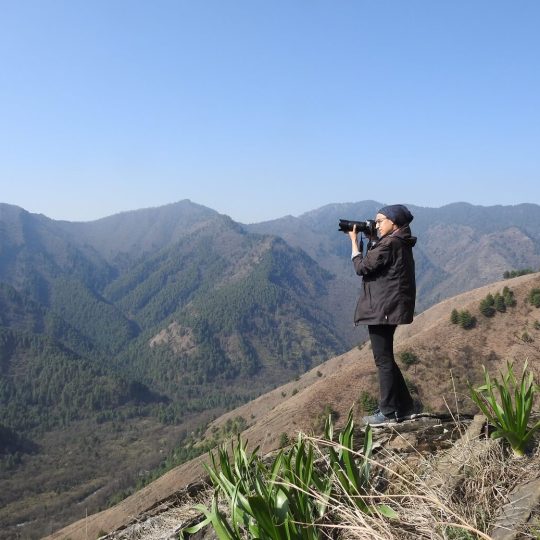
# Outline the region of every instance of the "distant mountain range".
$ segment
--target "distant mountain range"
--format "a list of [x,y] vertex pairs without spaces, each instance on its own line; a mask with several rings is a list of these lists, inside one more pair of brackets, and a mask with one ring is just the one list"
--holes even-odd
[[[159,430],[166,445],[207,419],[296,377],[334,355],[346,351],[363,339],[364,333],[352,325],[352,314],[360,283],[350,264],[350,240],[337,230],[338,218],[370,219],[382,204],[374,201],[330,205],[300,216],[244,226],[210,209],[185,200],[165,207],[131,211],[88,223],[57,221],[0,203],[0,478],[18,479],[0,498],[0,504],[9,506],[26,491],[42,504],[48,500],[32,477],[36,470],[47,470],[50,478],[59,477],[54,489],[68,493],[62,512],[81,495],[66,485],[60,470],[50,469],[50,457],[56,451],[47,434],[59,433],[68,438],[83,432],[105,437],[118,456],[127,454],[121,429],[133,429],[137,443]],[[501,278],[505,270],[540,267],[540,206],[529,204],[507,207],[477,207],[460,203],[437,209],[409,206],[415,217],[412,227],[419,240],[416,250],[419,311],[447,297]],[[124,460],[126,478],[117,487],[131,484],[138,464]],[[26,515],[18,506],[9,511],[13,522]],[[110,494],[106,490],[90,505],[102,505]],[[159,461],[159,455],[151,455],[147,467]],[[56,525],[69,518],[67,513],[58,515]],[[80,473],[76,482],[89,482]]]
[[[408,205],[414,216],[411,228],[418,241],[414,251],[416,263],[417,285],[417,313],[444,299],[500,279],[505,270],[527,268],[540,269],[540,206],[535,204],[483,207],[459,202],[439,208],[426,208]],[[384,205],[373,200],[355,203],[331,204],[296,217],[288,216],[280,219],[246,226],[249,231],[280,236],[290,245],[300,247],[335,277],[329,287],[337,293],[333,300],[335,317],[342,327],[349,327],[359,285],[350,263],[350,240],[336,229],[340,218],[359,220],[374,218],[376,211]],[[351,340],[355,334],[349,334]]]

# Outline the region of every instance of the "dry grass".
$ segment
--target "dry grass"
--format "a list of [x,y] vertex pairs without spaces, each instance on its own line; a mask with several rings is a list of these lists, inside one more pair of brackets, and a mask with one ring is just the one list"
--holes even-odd
[[[428,539],[433,540],[466,540],[479,538],[490,539],[490,529],[500,510],[508,500],[508,494],[517,486],[538,477],[540,466],[540,445],[536,444],[536,452],[524,458],[517,459],[501,440],[470,440],[456,459],[464,460],[458,464],[461,470],[459,481],[442,477],[433,479],[438,473],[437,463],[441,456],[433,455],[425,457],[417,453],[405,458],[385,450],[380,453],[371,462],[374,473],[372,493],[367,497],[372,503],[389,505],[397,514],[397,519],[387,519],[377,513],[369,514],[356,509],[354,504],[344,504],[334,499],[332,512],[334,524],[326,528],[329,537],[344,539],[390,540]],[[538,538],[538,531],[533,524],[534,516],[528,528],[523,530],[521,538]],[[329,442],[318,439],[313,440],[321,450]]]

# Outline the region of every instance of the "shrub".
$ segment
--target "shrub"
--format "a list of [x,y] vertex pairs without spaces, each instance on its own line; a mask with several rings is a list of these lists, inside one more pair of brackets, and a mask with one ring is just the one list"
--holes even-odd
[[535,271],[529,268],[525,268],[525,269],[506,271],[502,274],[504,279],[508,279],[532,273]]
[[494,306],[497,311],[502,313],[506,311],[506,306],[504,298],[498,293],[497,293],[494,298]]
[[476,318],[473,316],[471,314],[468,310],[464,310],[460,312],[459,313],[459,324],[462,328],[467,329],[473,328],[475,326],[476,322]]
[[289,436],[284,432],[282,432],[280,436],[279,445],[280,449],[281,448],[288,446],[290,442]]
[[540,290],[539,288],[535,288],[530,291],[529,296],[529,302],[533,305],[538,308],[540,307]]
[[373,412],[378,408],[378,403],[377,399],[368,392],[363,390],[360,395],[358,402],[362,411],[365,413],[371,414]]
[[[513,372],[513,363],[507,362],[507,373],[504,375],[500,373],[502,382],[491,379],[484,365],[483,367],[485,384],[473,389],[469,382],[469,389],[473,400],[487,417],[489,422],[496,428],[490,437],[495,438],[502,437],[508,441],[516,456],[523,456],[527,445],[536,431],[540,428],[540,420],[529,429],[528,424],[534,401],[535,394],[540,388],[533,380],[533,374],[527,371],[527,361],[525,363],[519,384]],[[498,397],[494,394],[498,392]]]
[[495,311],[493,297],[490,295],[487,296],[491,296],[491,302],[489,301],[487,297],[481,300],[479,308],[481,313],[485,316],[488,317],[492,317],[495,313]]
[[451,313],[450,318],[451,323],[454,324],[458,324],[459,322],[459,314],[457,310],[457,309],[454,308]]
[[420,362],[419,359],[413,352],[409,351],[405,351],[400,354],[400,359],[401,361],[407,368]]
[[515,306],[516,302],[513,293],[506,285],[503,289],[502,294],[498,292],[494,295],[490,293],[483,299],[481,300],[479,308],[481,313],[487,317],[493,317],[497,311],[502,313],[506,312],[506,308]]
[[526,343],[532,343],[534,340],[528,333],[527,331],[524,331],[521,337],[522,341],[523,341]]
[[503,297],[506,307],[513,307],[516,305],[516,301],[512,290],[505,286],[503,289]]

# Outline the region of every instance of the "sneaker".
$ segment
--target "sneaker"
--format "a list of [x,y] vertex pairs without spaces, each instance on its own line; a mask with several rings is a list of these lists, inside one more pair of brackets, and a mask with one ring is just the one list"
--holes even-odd
[[397,422],[395,412],[388,415],[383,414],[380,410],[376,410],[373,415],[365,416],[362,419],[363,422],[372,426],[387,424],[392,424]]

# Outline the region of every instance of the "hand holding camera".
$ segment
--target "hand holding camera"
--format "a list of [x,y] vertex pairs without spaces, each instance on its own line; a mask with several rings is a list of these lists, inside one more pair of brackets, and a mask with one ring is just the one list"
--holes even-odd
[[345,233],[363,233],[367,238],[372,239],[377,237],[376,229],[376,223],[374,220],[356,221],[341,219],[339,221],[339,226],[338,230]]

